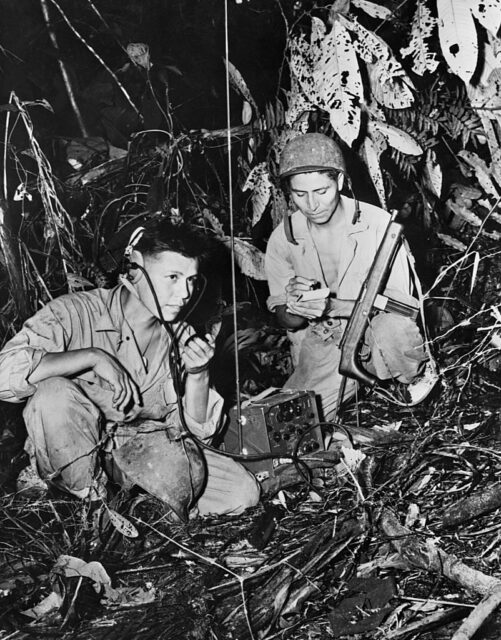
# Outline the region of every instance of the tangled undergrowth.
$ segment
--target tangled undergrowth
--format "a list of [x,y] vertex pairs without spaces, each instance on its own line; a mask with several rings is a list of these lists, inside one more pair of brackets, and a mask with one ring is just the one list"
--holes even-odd
[[[138,538],[124,537],[101,515],[99,540],[87,506],[60,496],[35,500],[6,493],[1,500],[2,638],[46,637],[51,638],[310,638],[333,637],[383,638],[447,638],[480,600],[474,584],[470,590],[439,573],[418,571],[419,561],[398,552],[386,525],[390,516],[406,527],[406,539],[436,547],[483,574],[496,577],[500,571],[499,543],[501,522],[492,502],[488,513],[472,509],[458,514],[455,504],[494,487],[501,467],[499,409],[479,375],[465,389],[462,381],[451,379],[442,384],[426,407],[402,409],[372,394],[345,409],[341,419],[356,446],[367,455],[358,472],[340,478],[330,470],[315,473],[316,492],[299,485],[284,490],[279,501],[266,498],[262,505],[243,516],[193,520],[186,524],[172,524],[159,501],[120,493],[108,505],[138,527]],[[57,559],[67,555],[102,563],[120,595],[103,598],[102,584],[96,593],[91,578],[77,579],[53,571]],[[62,605],[36,622],[25,615],[55,588],[61,595]],[[457,404],[459,390],[464,398]]]

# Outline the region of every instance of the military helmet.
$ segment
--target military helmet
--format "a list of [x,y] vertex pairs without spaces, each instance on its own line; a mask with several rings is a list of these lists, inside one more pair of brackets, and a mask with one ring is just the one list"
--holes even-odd
[[296,174],[317,171],[333,170],[346,172],[346,167],[342,152],[338,144],[326,135],[318,133],[308,133],[298,136],[288,142],[285,146],[280,157],[279,168],[279,177],[284,178]]

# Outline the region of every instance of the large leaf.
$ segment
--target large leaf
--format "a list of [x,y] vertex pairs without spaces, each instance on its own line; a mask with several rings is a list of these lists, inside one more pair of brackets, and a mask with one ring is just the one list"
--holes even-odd
[[395,58],[389,46],[377,35],[364,27],[354,19],[349,19],[341,15],[337,18],[346,28],[354,34],[353,46],[362,59],[366,62],[370,77],[372,93],[377,101],[390,108],[407,108],[413,103],[414,99],[412,92],[413,85],[402,66]]
[[246,180],[243,191],[252,189],[253,218],[252,223],[254,225],[259,221],[270,199],[272,186],[269,176],[266,162],[262,162],[253,168]]
[[339,14],[338,19],[347,29],[355,34],[355,38],[353,44],[358,53],[365,62],[372,63],[378,60],[388,60],[392,55],[388,46],[384,40],[371,31],[362,26],[356,19],[351,19]]
[[477,66],[478,56],[478,45],[476,28],[470,8],[476,0],[437,0],[437,5],[439,36],[442,52],[452,72],[459,76],[467,85],[470,81]]
[[290,64],[291,70],[294,76],[305,95],[308,101],[314,104],[318,104],[318,93],[312,77],[313,61],[310,46],[306,41],[302,35],[291,39],[290,46]]
[[245,81],[240,73],[236,67],[229,60],[227,61],[225,59],[225,65],[227,62],[228,73],[229,73],[230,81],[235,90],[253,107],[256,113],[258,112],[257,106],[247,86]]
[[434,30],[437,21],[432,15],[430,10],[422,0],[418,0],[412,24],[410,41],[408,47],[402,48],[401,53],[402,57],[411,56],[413,63],[413,70],[417,75],[422,75],[426,72],[434,72],[439,63],[434,53],[430,51],[427,42]]
[[330,33],[323,39],[320,49],[320,55],[314,67],[313,76],[313,82],[318,89],[319,105],[329,112],[331,124],[338,135],[350,146],[358,136],[360,128],[360,104],[363,98],[363,88],[357,59],[348,30],[336,20]]
[[[266,280],[266,276],[264,268],[264,256],[266,255],[249,242],[235,236],[234,241],[234,247],[235,259],[243,274],[258,280]],[[222,242],[231,248],[231,238],[225,237]]]
[[364,140],[363,149],[364,158],[374,185],[378,194],[381,206],[386,210],[386,195],[385,193],[383,177],[380,166],[380,151],[378,147],[369,136],[366,136]]
[[482,26],[488,30],[494,35],[496,35],[501,27],[501,0],[473,0],[471,7],[471,10],[473,14],[482,25]]
[[418,155],[422,154],[422,148],[412,136],[404,131],[394,126],[381,121],[374,120],[370,122],[370,129],[374,128],[384,135],[390,146],[407,155]]
[[369,15],[374,18],[385,19],[389,19],[392,15],[392,11],[385,7],[374,3],[367,0],[352,0],[352,5],[362,10]]

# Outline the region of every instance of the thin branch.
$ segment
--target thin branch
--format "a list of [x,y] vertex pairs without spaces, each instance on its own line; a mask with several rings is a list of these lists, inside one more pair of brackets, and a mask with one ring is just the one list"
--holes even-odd
[[[100,63],[113,78],[119,88],[134,111],[141,121],[143,120],[142,115],[135,105],[127,91],[117,76],[96,51],[88,43],[83,37],[75,28],[67,16],[56,1],[57,0],[49,0],[55,6],[70,29],[73,33],[91,53]],[[41,2],[46,2],[46,0],[41,0]]]
[[68,71],[62,57],[55,31],[51,22],[47,2],[47,0],[40,0],[43,15],[46,26],[54,48],[57,53],[58,62],[63,79],[66,91],[76,117],[81,133],[82,137],[88,137],[89,135],[80,110],[76,100]]

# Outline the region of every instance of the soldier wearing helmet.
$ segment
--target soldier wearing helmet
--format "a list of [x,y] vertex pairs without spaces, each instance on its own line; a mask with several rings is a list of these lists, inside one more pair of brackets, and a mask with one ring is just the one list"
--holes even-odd
[[[295,370],[285,386],[290,388],[315,390],[319,397],[324,419],[332,418],[335,414],[342,377],[338,372],[340,353],[339,344],[354,304],[372,264],[390,216],[380,208],[342,195],[343,185],[349,181],[342,151],[332,139],[322,134],[308,133],[296,137],[285,146],[280,159],[279,176],[294,211],[273,231],[267,247],[265,265],[270,291],[268,306],[289,333]],[[382,380],[391,379],[408,385],[418,380],[426,358],[421,334],[415,322],[406,316],[383,312],[373,318],[367,331],[361,355],[368,370]],[[390,298],[410,306],[418,306],[413,294],[407,249],[401,247],[393,264],[385,293]],[[326,296],[303,300],[304,294],[316,288],[324,289]],[[356,390],[354,381],[347,381],[344,400]]]

